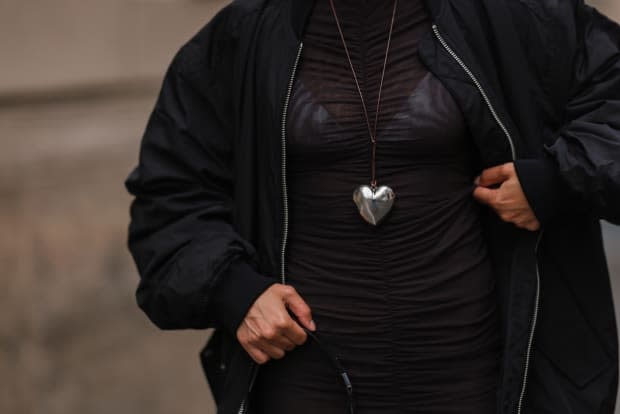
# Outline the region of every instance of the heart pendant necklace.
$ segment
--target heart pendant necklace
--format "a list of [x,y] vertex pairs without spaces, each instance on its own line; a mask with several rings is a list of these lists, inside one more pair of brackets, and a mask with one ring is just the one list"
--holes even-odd
[[353,200],[358,207],[361,216],[369,223],[375,225],[379,224],[387,215],[391,209],[395,196],[393,191],[389,186],[374,187],[366,185],[361,185],[355,189],[353,196]]
[[381,94],[391,39],[398,0],[394,0],[393,8],[388,37],[380,83],[375,116],[374,129],[371,126],[365,101],[356,75],[334,5],[333,0],[330,0],[330,4],[353,76],[361,101],[371,143],[372,147],[371,170],[371,180],[370,185],[361,185],[354,189],[353,196],[353,200],[362,218],[367,222],[375,226],[385,219],[392,208],[395,198],[395,193],[389,186],[383,185],[378,187],[376,177],[376,132],[381,99]]

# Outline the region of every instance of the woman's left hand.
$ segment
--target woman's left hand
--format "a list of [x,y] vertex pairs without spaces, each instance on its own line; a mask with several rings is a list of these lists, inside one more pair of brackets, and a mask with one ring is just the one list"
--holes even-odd
[[473,195],[476,200],[493,208],[501,219],[514,224],[518,227],[533,231],[540,229],[540,224],[536,217],[527,200],[523,191],[514,167],[514,163],[510,162],[486,169],[477,177],[474,182],[477,186],[474,190]]

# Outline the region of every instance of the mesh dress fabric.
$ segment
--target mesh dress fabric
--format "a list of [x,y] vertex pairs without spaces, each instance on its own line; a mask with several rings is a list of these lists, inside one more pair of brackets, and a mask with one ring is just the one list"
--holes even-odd
[[[289,235],[286,253],[286,282],[294,287],[309,305],[320,337],[337,353],[350,374],[358,413],[494,414],[500,355],[500,331],[495,283],[480,223],[480,207],[472,197],[476,151],[459,108],[441,82],[424,67],[417,54],[417,43],[432,27],[423,1],[401,1],[398,6],[386,72],[377,131],[377,184],[391,186],[397,196],[390,215],[376,227],[364,222],[351,197],[356,186],[370,183],[370,142],[361,104],[328,1],[317,0],[304,32],[304,46],[292,90],[287,121],[287,171],[289,206]],[[344,386],[333,365],[310,338],[301,346],[261,366],[254,386],[252,405],[259,414],[344,414],[347,402]],[[335,6],[373,123],[393,3],[379,0],[337,0]]]

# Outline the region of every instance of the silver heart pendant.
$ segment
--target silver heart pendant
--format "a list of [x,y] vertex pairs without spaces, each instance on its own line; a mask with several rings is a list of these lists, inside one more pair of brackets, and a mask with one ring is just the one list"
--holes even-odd
[[387,215],[392,208],[395,197],[394,191],[389,186],[381,186],[374,189],[367,185],[358,186],[353,193],[353,200],[357,206],[360,214],[367,222],[374,225],[378,225]]

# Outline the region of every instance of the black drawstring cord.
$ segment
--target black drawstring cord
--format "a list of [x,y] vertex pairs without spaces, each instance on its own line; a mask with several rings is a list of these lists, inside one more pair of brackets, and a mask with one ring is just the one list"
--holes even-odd
[[[308,329],[300,323],[300,325],[309,336],[316,342],[319,347],[329,358],[339,373],[343,381],[346,388],[348,400],[348,414],[355,414],[355,407],[354,402],[353,387],[348,374],[337,355],[332,352],[329,347],[325,345],[323,341],[318,339],[318,338],[314,332]],[[293,314],[293,319],[297,320],[294,316]]]

